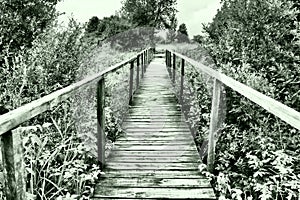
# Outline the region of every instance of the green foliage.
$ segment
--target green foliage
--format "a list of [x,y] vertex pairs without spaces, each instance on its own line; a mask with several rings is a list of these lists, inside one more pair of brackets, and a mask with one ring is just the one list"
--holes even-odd
[[91,33],[97,31],[99,22],[99,18],[97,16],[93,16],[90,20],[89,18],[89,21],[87,25],[86,30],[87,33]]
[[178,29],[178,32],[187,36],[188,36],[187,28],[185,24],[184,23],[180,25]]
[[[270,96],[283,103],[297,110],[300,110],[299,85],[300,80],[299,77],[300,70],[299,66],[299,21],[296,20],[299,15],[299,10],[294,2],[289,0],[280,1],[260,0],[248,1],[235,0],[233,1],[223,1],[221,10],[216,15],[213,22],[205,27],[205,31],[210,35],[206,44],[217,65],[230,75],[234,73],[243,74],[240,69],[245,64],[250,66],[248,69],[250,73],[260,73],[262,77],[267,83],[269,88],[274,88],[274,90],[268,92]],[[259,91],[264,92],[258,87]]]
[[[1,20],[0,29],[1,34],[0,39],[0,49],[2,50],[8,48],[11,53],[16,52],[22,48],[27,47],[31,47],[33,41],[38,35],[44,31],[49,23],[54,19],[56,15],[55,6],[59,0],[43,0],[21,1],[22,0],[9,1],[5,0],[0,2],[0,22]],[[0,57],[0,61],[2,61],[2,57]],[[0,56],[2,53],[0,51]]]
[[131,26],[127,19],[124,18],[117,15],[112,15],[109,17],[104,17],[103,19],[99,19],[96,17],[92,17],[89,21],[86,28],[86,36],[89,37],[94,37],[98,40],[102,41],[110,38],[120,33],[128,30]]
[[149,0],[145,1],[137,0],[123,0],[121,10],[114,15],[100,19],[96,17],[92,17],[87,24],[85,36],[88,38],[92,38],[96,41],[98,45],[102,45],[106,42],[110,42],[111,46],[112,47],[127,51],[127,50],[144,46],[149,43],[153,47],[157,38],[155,38],[155,28],[160,29],[169,29],[171,30],[168,35],[169,40],[174,41],[176,35],[175,32],[177,25],[177,20],[176,15],[177,11],[175,8],[176,4],[176,0],[154,0],[156,1]]
[[[49,27],[46,32],[39,35],[32,43],[32,48],[11,58],[8,54],[4,58],[5,62],[2,67],[0,75],[1,79],[0,100],[0,104],[6,105],[10,108],[16,108],[22,104],[27,103],[38,98],[70,84],[74,82],[76,78],[76,74],[80,64],[79,62],[84,51],[84,44],[80,41],[80,37],[82,30],[80,26],[75,21],[71,20],[66,30],[60,31],[56,28],[57,24],[54,23],[53,26]],[[12,62],[9,62],[10,57]]]
[[[39,116],[22,124],[25,130],[23,134],[24,142],[27,188],[29,189],[28,198],[48,199],[52,198],[63,199],[67,198],[71,199],[87,197],[93,194],[93,187],[101,173],[96,164],[96,136],[97,132],[96,99],[96,88],[92,87],[75,94],[74,99],[62,104],[51,112]],[[121,53],[104,45],[101,49],[94,45],[91,45],[90,38],[82,37],[83,27],[72,19],[67,27],[61,27],[55,22],[35,38],[30,49],[25,49],[11,58],[10,49],[6,49],[3,66],[1,70],[1,87],[0,104],[11,110],[71,84],[105,69],[132,56],[135,53]],[[124,67],[125,71],[119,71],[120,77],[113,76],[106,79],[107,86],[106,103],[106,133],[108,140],[106,148],[108,151],[112,146],[110,140],[114,141],[121,132],[120,125],[127,106],[126,94],[128,94],[125,89],[128,85],[128,68]],[[3,169],[0,165],[0,178]]]
[[169,28],[167,34],[167,43],[171,43],[175,41],[176,37],[176,30],[178,23],[176,16],[174,15],[171,19],[170,27]]
[[193,41],[198,42],[196,43],[203,44],[204,42],[204,36],[202,35],[196,35],[194,36],[193,37]]
[[178,32],[177,34],[177,38],[178,42],[187,42],[189,41],[187,29],[186,25],[184,23],[180,25],[177,32]]
[[[299,111],[299,69],[298,65],[299,55],[298,49],[299,31],[299,21],[297,21],[299,14],[299,9],[294,1],[278,1],[258,0],[250,1],[232,0],[230,1],[222,1],[222,7],[214,18],[213,22],[205,27],[208,37],[202,39],[202,44],[208,51],[219,70],[231,77]],[[223,128],[218,136],[216,147],[216,161],[214,174],[207,174],[213,181],[216,190],[221,199],[297,199],[300,193],[299,186],[299,167],[300,159],[295,144],[300,142],[299,132],[240,95],[228,88],[225,88],[226,98],[226,116]],[[200,62],[204,60],[189,51],[184,53]],[[210,105],[210,101],[204,101],[201,95],[198,102],[207,106]],[[201,114],[201,119],[204,114],[199,107],[195,107],[195,112]],[[205,133],[208,127],[206,127],[198,131]],[[201,90],[206,91],[205,87]]]
[[166,29],[172,28],[173,24],[176,19],[176,14],[177,10],[175,8],[176,4],[176,0],[126,0],[122,3],[123,5],[121,11],[122,15],[129,19],[131,23],[132,23],[134,27],[141,27],[143,26],[159,28],[168,28]]
[[96,161],[85,147],[80,138],[83,136],[77,133],[72,113],[73,112],[70,106],[75,102],[69,101],[57,108],[55,113],[47,116],[51,119],[51,123],[44,123],[42,126],[38,125],[27,127],[22,129],[23,137],[24,157],[25,163],[26,183],[28,190],[28,196],[35,196],[35,198],[40,199],[61,198],[68,194],[75,194],[82,199],[84,196],[88,197],[93,191],[93,187],[101,172]]
[[216,170],[222,172],[228,178],[227,183],[222,186],[217,178],[217,184],[220,189],[220,193],[230,199],[236,193],[235,190],[239,189],[241,193],[240,195],[242,199],[252,198],[255,199],[295,199],[299,196],[300,178],[295,170],[296,160],[300,158],[288,150],[281,150],[277,147],[281,145],[281,141],[277,141],[272,138],[281,130],[271,130],[265,127],[253,128],[249,131],[240,132],[233,124],[224,128],[219,137],[220,139],[217,146],[217,157]]
[[[223,120],[224,124],[217,137],[216,150],[215,172],[211,174],[205,171],[206,163],[206,143],[209,125],[209,120],[211,100],[212,83],[210,79],[204,75],[193,70],[191,66],[187,64],[186,71],[186,83],[184,97],[185,105],[182,110],[187,111],[188,122],[195,131],[200,152],[204,164],[199,167],[212,181],[216,192],[220,199],[298,199],[300,192],[299,162],[300,164],[299,150],[296,144],[300,142],[299,132],[271,115],[261,108],[235,92],[228,88],[225,88],[226,100],[224,106],[226,118]],[[224,64],[222,69],[232,77],[250,86],[259,90],[268,95],[272,96],[275,86],[270,87],[269,82],[265,79],[263,74],[252,72],[250,65],[244,63],[238,71],[228,64]],[[217,68],[212,64],[214,61],[207,56],[211,49],[195,48],[191,46],[178,46],[176,50],[212,68]],[[206,48],[207,43],[203,43]]]

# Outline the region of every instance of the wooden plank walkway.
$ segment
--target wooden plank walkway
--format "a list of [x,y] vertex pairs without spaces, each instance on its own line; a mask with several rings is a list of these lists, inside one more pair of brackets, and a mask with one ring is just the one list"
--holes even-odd
[[212,188],[208,180],[198,172],[199,156],[191,134],[187,125],[181,113],[180,106],[170,88],[172,87],[163,58],[155,58],[148,67],[140,87],[135,95],[127,117],[123,125],[126,135],[118,140],[112,153],[107,162],[104,178],[96,188],[95,192],[94,199],[204,199],[216,199]]

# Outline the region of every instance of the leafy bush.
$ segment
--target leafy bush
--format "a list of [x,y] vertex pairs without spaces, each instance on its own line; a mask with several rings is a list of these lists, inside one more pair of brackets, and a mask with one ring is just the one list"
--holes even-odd
[[[203,44],[213,58],[219,70],[241,82],[299,111],[299,69],[298,65],[299,55],[298,47],[299,43],[299,9],[296,2],[287,0],[283,1],[256,0],[248,2],[237,0],[232,1],[223,1],[221,10],[217,14],[212,23],[205,27],[208,37]],[[232,197],[235,189],[239,189],[239,193],[243,198],[266,199],[296,199],[299,195],[299,160],[295,143],[299,143],[298,131],[278,119],[226,87],[227,111],[226,125],[219,139],[217,147],[216,176],[221,172],[228,178],[227,184],[232,188],[221,192]],[[224,174],[224,168],[228,169]]]
[[[93,194],[93,187],[97,180],[98,176],[102,173],[97,166],[96,149],[97,118],[96,113],[96,90],[95,85],[80,91],[71,99],[63,103],[51,112],[40,115],[22,124],[23,130],[24,155],[26,168],[26,183],[28,190],[27,197],[42,199],[55,198],[62,199],[66,196],[71,199],[86,197]],[[4,57],[6,61],[1,69],[1,87],[0,104],[5,105],[11,110],[71,84],[77,81],[99,72],[112,65],[131,57],[136,52],[126,53],[119,52],[104,44],[100,49],[97,45],[92,45],[88,38],[82,37],[83,27],[72,19],[65,29],[55,23],[33,41],[31,49],[25,49],[12,59],[12,65],[8,59],[9,53]],[[106,134],[108,139],[114,141],[121,131],[120,125],[127,108],[127,94],[129,66],[115,73],[106,77]],[[110,149],[111,144],[108,140],[106,149]],[[0,165],[0,177],[2,169]]]
[[28,196],[34,196],[39,199],[45,199],[63,197],[68,193],[78,195],[79,197],[88,196],[93,193],[93,188],[101,172],[96,161],[85,147],[82,142],[81,138],[84,133],[77,132],[72,113],[71,106],[75,104],[71,99],[71,101],[64,103],[53,112],[48,115],[52,123],[46,123],[25,128],[26,131],[23,130],[23,141],[26,176],[27,187],[29,192]]
[[[205,142],[208,132],[211,100],[212,82],[204,75],[195,71],[190,65],[186,69],[185,77],[189,83],[185,89],[184,102],[188,104],[188,109],[183,109],[188,111],[188,119],[191,125],[198,124],[196,131],[198,146],[204,163],[204,167],[200,166],[204,173],[211,179],[218,196],[222,199],[297,199],[300,193],[299,161],[300,163],[299,150],[295,144],[300,142],[299,135],[295,129],[285,124],[279,119],[275,117],[229,88],[225,87],[226,98],[224,107],[226,110],[226,117],[222,129],[217,137],[215,171],[211,174],[205,171],[206,161],[205,156],[206,151]],[[228,64],[223,64],[219,70],[229,74],[234,78],[243,82],[255,89],[258,89],[264,93],[274,98],[276,97],[273,92],[276,90],[273,85],[271,88],[268,82],[261,73],[251,72],[249,64],[245,63],[237,69]],[[186,46],[182,48],[176,47],[177,51],[182,53],[209,66],[212,62],[208,55],[209,49],[207,51],[200,47],[196,48]]]

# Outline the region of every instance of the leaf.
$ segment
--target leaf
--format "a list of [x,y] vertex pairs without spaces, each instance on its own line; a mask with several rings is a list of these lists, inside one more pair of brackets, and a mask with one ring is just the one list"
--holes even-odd
[[41,126],[44,128],[48,128],[53,124],[51,123],[45,123]]
[[34,173],[33,169],[27,167],[27,168],[24,169],[30,174],[35,175],[35,171]]
[[37,135],[33,134],[28,135],[30,136],[31,142],[34,144],[38,144],[36,145],[40,146],[42,142],[41,141],[40,139]]
[[255,178],[259,176],[259,177],[263,177],[266,173],[261,171],[258,171],[254,173],[253,177]]

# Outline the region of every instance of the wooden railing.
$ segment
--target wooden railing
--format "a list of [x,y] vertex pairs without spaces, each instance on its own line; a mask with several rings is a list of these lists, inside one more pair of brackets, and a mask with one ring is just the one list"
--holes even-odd
[[281,119],[296,129],[300,130],[300,113],[293,109],[263,94],[233,79],[221,73],[198,62],[185,56],[170,50],[166,50],[166,64],[171,75],[173,83],[175,82],[176,64],[176,60],[177,58],[181,59],[181,72],[180,95],[179,97],[182,103],[183,92],[184,88],[183,89],[184,74],[185,62],[191,64],[197,71],[202,72],[208,75],[214,79],[213,90],[212,104],[210,120],[210,124],[208,140],[208,168],[212,173],[213,169],[215,156],[215,141],[216,143],[215,135],[219,129],[221,114],[221,105],[222,86],[223,84],[229,87],[250,100]]
[[[129,95],[129,103],[131,102],[134,91],[134,67],[136,66],[136,86],[139,87],[140,77],[140,70],[143,78],[147,65],[153,56],[153,48],[147,48],[139,53],[135,56],[127,60],[113,66],[101,72],[48,95],[9,112],[0,116],[0,127],[1,147],[5,181],[5,194],[7,200],[16,200],[25,199],[25,191],[23,191],[24,186],[17,185],[16,178],[16,171],[14,163],[13,135],[12,130],[24,122],[46,111],[51,110],[60,103],[68,99],[78,91],[90,85],[97,84],[97,92],[95,91],[97,95],[97,115],[98,125],[97,129],[98,131],[97,136],[98,158],[100,167],[102,170],[105,163],[105,112],[104,114],[105,75],[114,72],[130,63]],[[137,60],[137,65],[134,64]]]

